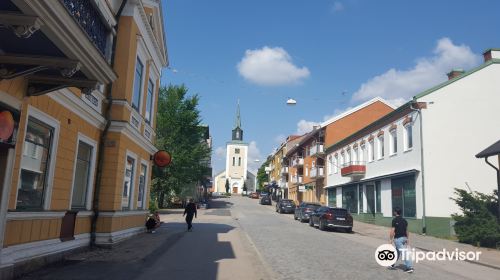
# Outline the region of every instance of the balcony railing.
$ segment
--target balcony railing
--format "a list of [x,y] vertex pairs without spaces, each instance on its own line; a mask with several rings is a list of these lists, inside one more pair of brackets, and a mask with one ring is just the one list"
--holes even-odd
[[324,151],[324,144],[320,143],[316,143],[318,144],[312,146],[310,150],[310,153],[312,157],[319,157],[324,156],[325,152]]
[[304,159],[301,157],[297,157],[292,160],[292,165],[291,165],[292,167],[303,166],[304,163]]
[[299,175],[295,176],[293,176],[291,181],[293,185],[294,184],[301,184],[303,181],[303,176]]
[[107,38],[109,33],[107,27],[101,19],[101,17],[99,13],[92,3],[88,0],[63,0],[64,5],[68,10],[68,11],[78,23],[88,36],[92,42],[101,53],[104,57],[106,55],[107,43]]
[[311,169],[310,176],[310,178],[323,178],[324,176],[324,167],[322,166],[316,166],[316,167]]
[[289,170],[289,167],[288,166],[284,166],[282,167],[281,168],[281,174],[288,174]]
[[362,177],[365,175],[366,171],[366,162],[362,161],[352,161],[342,164],[341,169],[341,176],[348,177]]

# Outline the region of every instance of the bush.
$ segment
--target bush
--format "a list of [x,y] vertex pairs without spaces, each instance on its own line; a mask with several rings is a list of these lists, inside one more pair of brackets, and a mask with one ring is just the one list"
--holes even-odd
[[158,206],[158,204],[156,200],[152,199],[150,199],[149,202],[149,209],[150,213],[153,213],[159,209]]
[[500,241],[500,225],[497,220],[498,210],[498,191],[495,190],[492,195],[489,195],[478,192],[468,192],[465,190],[455,188],[455,193],[458,198],[452,198],[460,208],[463,214],[455,214],[451,216],[456,220],[455,227],[455,231],[460,242],[485,247],[495,247]]

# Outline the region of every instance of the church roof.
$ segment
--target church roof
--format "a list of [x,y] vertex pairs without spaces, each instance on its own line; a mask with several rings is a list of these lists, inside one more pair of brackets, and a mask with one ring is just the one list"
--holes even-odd
[[241,130],[241,124],[240,107],[239,100],[238,100],[236,116],[235,124],[235,128],[240,128]]

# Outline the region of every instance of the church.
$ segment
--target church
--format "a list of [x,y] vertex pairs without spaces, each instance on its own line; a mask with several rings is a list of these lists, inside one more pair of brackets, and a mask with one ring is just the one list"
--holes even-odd
[[241,123],[240,108],[238,101],[235,124],[232,133],[232,140],[226,143],[226,159],[225,170],[222,171],[216,174],[214,180],[215,192],[226,192],[226,181],[229,185],[229,192],[235,194],[242,194],[245,186],[247,193],[255,191],[255,175],[248,170],[248,152],[249,144],[243,141],[243,131]]

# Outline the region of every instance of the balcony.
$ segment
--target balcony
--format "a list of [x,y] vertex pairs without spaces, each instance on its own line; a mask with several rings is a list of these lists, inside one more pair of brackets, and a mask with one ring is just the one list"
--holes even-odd
[[322,166],[316,166],[316,167],[311,169],[310,176],[310,178],[315,179],[319,179],[324,178],[324,167]]
[[324,149],[324,144],[322,143],[318,143],[315,145],[311,146],[310,153],[311,157],[324,157],[325,154]]
[[362,161],[352,161],[346,163],[342,165],[341,170],[341,176],[346,177],[362,177],[365,175],[366,171],[366,162]]
[[281,174],[283,175],[288,174],[289,170],[289,167],[288,166],[285,166],[281,167]]
[[50,1],[6,0],[0,7],[0,47],[2,51],[0,55],[0,79],[13,79],[19,77],[26,77],[28,83],[26,95],[36,96],[67,87],[76,87],[82,89],[84,93],[89,93],[100,84],[107,84],[115,80],[117,76],[109,63],[110,52],[113,39],[112,29],[116,22],[112,13],[104,1],[72,0]]
[[305,165],[304,164],[304,159],[301,157],[297,157],[293,159],[292,162],[291,166],[293,167],[297,167]]
[[292,184],[296,185],[304,183],[303,182],[303,176],[299,175],[295,176],[292,176],[291,179]]

